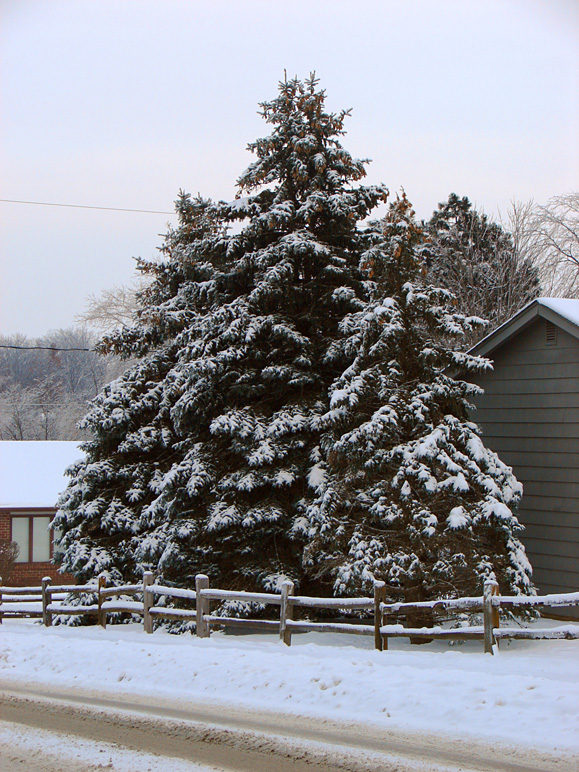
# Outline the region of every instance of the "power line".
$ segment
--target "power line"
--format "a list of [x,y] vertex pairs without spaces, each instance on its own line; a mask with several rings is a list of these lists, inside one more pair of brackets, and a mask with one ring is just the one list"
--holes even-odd
[[72,351],[84,351],[91,352],[95,350],[90,348],[77,347],[65,348],[45,346],[24,346],[5,344],[0,344],[0,348],[6,349],[25,350],[44,350],[61,352]]
[[124,208],[82,205],[47,202],[28,201],[20,200],[0,199],[0,202],[9,203],[13,203],[31,205],[47,206],[71,208],[76,208],[96,210],[117,211],[125,212],[157,214],[174,215],[176,212],[172,212],[153,210],[148,210]]
[[84,406],[95,397],[88,397],[76,402],[73,401],[69,402],[55,402],[49,401],[37,403],[26,402],[24,403],[18,402],[6,403],[7,407],[11,408],[26,407],[24,408],[33,407],[38,407],[42,408],[49,407],[60,407],[67,408],[77,406]]

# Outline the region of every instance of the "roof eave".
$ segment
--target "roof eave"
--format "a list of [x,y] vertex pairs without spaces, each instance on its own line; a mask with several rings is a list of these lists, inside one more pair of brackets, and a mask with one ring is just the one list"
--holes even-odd
[[548,306],[540,302],[540,298],[532,301],[505,323],[485,337],[471,349],[468,353],[484,356],[490,354],[515,335],[523,330],[538,318],[543,318],[553,323],[574,337],[579,339],[579,327],[567,318]]

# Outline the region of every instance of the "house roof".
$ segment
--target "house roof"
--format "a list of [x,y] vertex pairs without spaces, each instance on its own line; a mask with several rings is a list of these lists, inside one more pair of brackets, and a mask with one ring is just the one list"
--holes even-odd
[[506,322],[484,338],[472,348],[470,353],[484,356],[490,354],[538,318],[541,317],[553,323],[574,337],[579,338],[579,299],[553,298],[542,297],[532,301]]
[[70,464],[84,456],[77,442],[57,441],[0,441],[0,508],[54,508],[59,494],[66,488],[68,479],[63,473]]

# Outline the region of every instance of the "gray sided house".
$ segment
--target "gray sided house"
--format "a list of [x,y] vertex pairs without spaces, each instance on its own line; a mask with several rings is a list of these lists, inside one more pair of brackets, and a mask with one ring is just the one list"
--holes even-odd
[[540,594],[579,591],[579,300],[540,298],[532,302],[474,347],[471,352],[489,357],[494,362],[494,370],[473,379],[485,392],[474,400],[477,410],[473,418],[482,427],[485,443],[511,466],[525,489],[518,517],[526,529],[522,538],[534,570],[534,580]]

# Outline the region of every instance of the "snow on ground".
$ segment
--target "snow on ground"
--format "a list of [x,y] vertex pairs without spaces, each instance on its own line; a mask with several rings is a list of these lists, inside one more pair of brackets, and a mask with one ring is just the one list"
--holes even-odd
[[[67,734],[65,744],[61,735],[35,728],[33,733],[28,726],[24,728],[0,721],[0,748],[4,747],[18,749],[19,755],[23,751],[49,768],[62,768],[63,763],[72,763],[75,769],[80,769],[89,765],[93,768],[118,772],[134,772],[138,769],[142,772],[210,772],[217,768],[174,758],[161,758],[154,755],[121,748],[114,744],[82,740]],[[54,767],[50,764],[52,760]]]
[[[499,656],[483,655],[481,641],[450,647],[442,641],[415,647],[403,640],[390,641],[390,651],[378,652],[372,649],[373,639],[355,636],[315,634],[294,635],[289,649],[272,635],[228,635],[213,632],[210,639],[199,639],[190,635],[174,636],[161,631],[146,636],[141,625],[73,628],[62,626],[46,628],[35,622],[5,620],[0,629],[0,680],[28,682],[189,701],[214,702],[375,725],[386,729],[410,732],[437,732],[478,739],[491,737],[499,741],[553,751],[579,753],[579,641],[515,641],[501,644]],[[541,621],[540,626],[557,626],[555,622]]]

